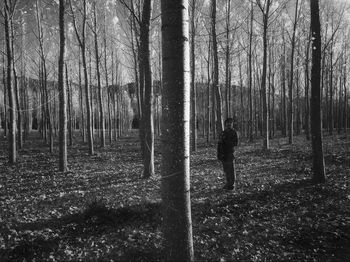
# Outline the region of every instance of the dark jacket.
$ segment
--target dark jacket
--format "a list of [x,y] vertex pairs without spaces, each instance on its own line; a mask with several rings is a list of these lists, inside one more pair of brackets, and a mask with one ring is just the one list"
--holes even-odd
[[238,137],[237,132],[233,129],[225,129],[221,134],[219,138],[218,147],[218,151],[217,149],[218,155],[217,154],[218,160],[226,162],[228,161],[232,161],[234,158],[234,147],[238,145]]

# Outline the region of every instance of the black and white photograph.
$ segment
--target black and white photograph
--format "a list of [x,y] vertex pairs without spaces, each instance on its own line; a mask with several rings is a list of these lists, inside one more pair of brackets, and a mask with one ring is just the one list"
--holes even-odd
[[350,262],[350,0],[0,0],[0,262],[131,261],[265,261]]

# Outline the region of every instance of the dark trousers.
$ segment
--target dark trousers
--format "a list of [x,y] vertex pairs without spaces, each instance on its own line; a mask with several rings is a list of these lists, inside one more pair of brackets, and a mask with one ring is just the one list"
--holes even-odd
[[233,160],[225,161],[221,162],[223,163],[223,168],[226,178],[226,186],[233,186],[235,182],[236,178],[235,167],[235,163],[234,158]]

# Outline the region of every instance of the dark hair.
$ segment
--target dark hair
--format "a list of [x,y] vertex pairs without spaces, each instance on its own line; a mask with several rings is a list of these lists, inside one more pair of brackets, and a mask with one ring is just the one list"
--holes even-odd
[[234,122],[233,118],[227,118],[224,123],[225,124],[229,123],[233,123]]

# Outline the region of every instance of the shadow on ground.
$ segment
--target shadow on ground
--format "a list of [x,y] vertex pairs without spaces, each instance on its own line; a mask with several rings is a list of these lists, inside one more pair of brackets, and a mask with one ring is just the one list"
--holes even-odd
[[[62,253],[62,242],[79,245],[79,241],[90,238],[99,239],[104,235],[110,235],[123,241],[125,245],[120,253],[120,246],[110,250],[111,254],[102,254],[99,259],[106,259],[110,256],[114,257],[119,260],[129,260],[138,261],[159,259],[161,255],[161,249],[152,248],[149,243],[138,244],[139,248],[135,248],[135,234],[132,239],[129,233],[141,227],[147,231],[156,231],[160,225],[160,203],[151,203],[128,207],[123,207],[116,209],[108,208],[103,203],[97,202],[91,204],[82,212],[77,213],[57,218],[31,223],[25,223],[17,225],[16,232],[22,232],[22,239],[14,248],[6,249],[0,249],[0,255],[1,261],[18,261],[47,260],[51,254],[55,254],[55,256],[61,252],[61,256],[67,255]],[[86,256],[85,261],[90,259]]]

